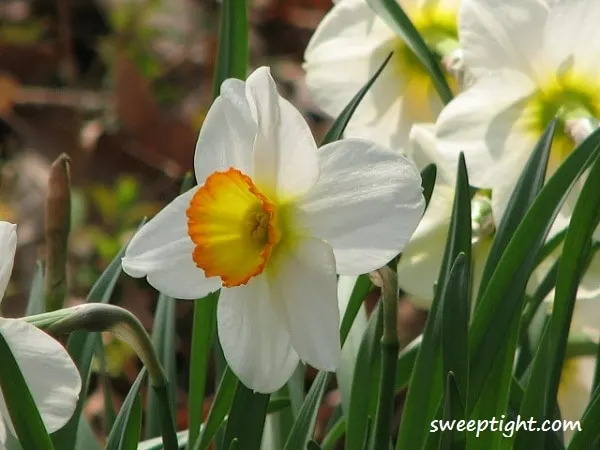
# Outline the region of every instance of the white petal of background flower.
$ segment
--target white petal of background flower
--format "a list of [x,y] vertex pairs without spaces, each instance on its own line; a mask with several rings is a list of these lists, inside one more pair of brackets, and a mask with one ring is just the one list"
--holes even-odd
[[271,76],[269,68],[261,67],[250,75],[246,83],[246,91],[251,110],[258,125],[259,132],[254,143],[254,176],[257,183],[268,190],[275,190],[278,197],[294,196],[301,195],[313,186],[319,174],[316,151],[317,147],[309,127],[305,120],[297,109],[279,95],[275,82]]
[[354,139],[348,139],[323,146],[318,153],[321,160],[321,175],[316,185],[298,204],[295,218],[300,226],[306,229],[308,234],[324,240],[332,246],[336,259],[338,273],[345,275],[366,273],[384,265],[401,251],[416,228],[422,216],[424,209],[420,175],[412,163],[396,153],[370,142]]
[[301,359],[317,369],[331,371],[336,371],[340,357],[340,346],[339,331],[340,315],[336,297],[337,293],[336,267],[334,255],[330,246],[324,242],[314,238],[305,238],[294,244],[294,250],[277,260],[273,272],[268,274],[270,295],[279,312],[284,319],[291,337],[292,345]]
[[552,7],[546,24],[544,36],[544,46],[546,59],[553,67],[558,68],[565,62],[569,62],[580,71],[597,79],[600,68],[600,28],[597,23],[600,16],[600,2],[593,0],[562,0],[555,3]]
[[282,319],[277,315],[270,295],[266,275],[251,278],[247,285],[222,290],[218,303],[217,312],[218,334],[227,361],[232,370],[245,385],[258,392],[274,392],[285,384],[298,364],[298,357],[291,345],[289,334],[285,327]]
[[[561,411],[561,415],[564,420],[580,420],[589,402],[595,369],[595,357],[581,357],[566,360],[562,374],[558,392],[558,403]],[[569,442],[575,432],[571,430],[564,430],[565,434],[565,442]]]
[[[0,450],[5,450],[5,448],[4,443],[6,442],[7,436],[6,432],[7,433],[3,418],[1,416],[0,418]],[[0,413],[2,416],[5,414]]]
[[537,140],[536,136],[524,132],[524,126],[521,121],[526,100],[533,92],[536,86],[526,77],[517,71],[496,71],[493,75],[482,77],[448,104],[440,115],[436,124],[436,133],[438,140],[438,149],[451,164],[456,164],[460,152],[464,153],[470,179],[472,185],[483,188],[493,187],[504,182],[507,175],[511,175],[522,169]]
[[123,268],[125,272],[134,277],[148,276],[148,281],[158,290],[172,297],[186,299],[195,299],[203,297],[209,293],[220,288],[222,282],[218,277],[206,278],[203,271],[197,267],[192,257],[194,245],[187,231],[187,220],[185,212],[197,188],[194,188],[178,197],[170,203],[138,231],[131,241],[122,260]]
[[215,100],[208,112],[202,126],[196,146],[194,161],[195,174],[198,184],[202,185],[207,177],[216,171],[223,171],[232,166],[249,175],[253,173],[252,149],[257,131],[257,125],[250,111],[245,90],[245,83],[239,80],[229,79],[222,84],[219,97]]
[[7,287],[13,266],[17,242],[16,225],[6,222],[0,221],[0,247],[2,254],[0,257],[0,302],[1,302]]
[[543,43],[543,31],[548,12],[547,2],[543,0],[522,0],[510,2],[503,0],[465,0],[461,3],[459,18],[459,38],[463,52],[465,62],[470,71],[477,77],[484,74],[489,70],[504,69],[514,69],[530,75],[534,74],[533,64],[540,59]]
[[410,145],[406,151],[407,158],[413,162],[420,172],[432,163],[436,165],[436,184],[454,187],[456,178],[457,168],[457,163],[453,164],[449,163],[448,159],[443,157],[437,148],[437,142],[435,132],[436,128],[434,123],[420,123],[412,126],[410,133]]
[[6,340],[19,366],[48,431],[53,432],[64,426],[73,414],[81,388],[81,381],[78,370],[65,349],[54,339],[36,327],[22,320],[16,319],[0,319],[0,331]]

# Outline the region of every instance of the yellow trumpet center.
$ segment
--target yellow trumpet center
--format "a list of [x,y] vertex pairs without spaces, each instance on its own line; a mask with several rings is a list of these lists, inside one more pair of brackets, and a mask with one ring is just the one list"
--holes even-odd
[[[394,67],[398,78],[405,80],[405,86],[403,92],[409,115],[413,121],[435,121],[438,112],[432,109],[431,98],[437,96],[430,76],[426,68],[401,38],[397,38],[394,47]],[[435,6],[407,12],[416,29],[420,32],[428,46],[435,52],[441,47],[452,45],[458,45],[457,16],[456,11]],[[447,82],[453,92],[458,92],[458,87],[456,80],[449,74],[445,74]]]
[[562,126],[557,127],[553,141],[549,164],[549,172],[552,173],[572,151],[575,145],[565,130],[565,121],[589,116],[594,117],[600,117],[600,83],[596,80],[586,77],[582,77],[571,71],[561,76],[552,76],[540,83],[539,88],[529,100],[525,109],[525,117],[526,129],[536,137],[540,136],[550,121],[557,115],[562,121]]
[[207,277],[219,276],[226,288],[245,284],[253,277],[263,272],[275,247],[282,238],[275,204],[262,194],[249,177],[237,169],[231,168],[224,172],[215,172],[207,178],[205,183],[194,195],[187,210],[188,224],[188,233],[194,244],[193,259],[198,267],[204,270]]

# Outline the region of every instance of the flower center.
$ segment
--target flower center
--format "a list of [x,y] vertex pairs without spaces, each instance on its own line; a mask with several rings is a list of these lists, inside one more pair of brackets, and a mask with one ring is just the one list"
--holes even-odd
[[281,231],[278,221],[277,209],[274,203],[261,193],[250,178],[237,169],[231,168],[224,172],[216,172],[209,176],[193,197],[186,212],[188,219],[188,233],[194,244],[193,259],[197,266],[203,270],[207,277],[219,276],[226,288],[245,284],[253,277],[263,272],[271,256],[273,249],[281,241]]
[[600,83],[592,79],[581,77],[570,71],[560,76],[553,76],[541,83],[539,89],[529,100],[525,110],[525,119],[527,130],[538,138],[543,132],[548,123],[557,115],[563,125],[556,128],[549,163],[549,174],[554,171],[574,149],[575,144],[564,128],[568,121],[573,120],[592,117],[596,118],[600,117]]
[[[426,68],[401,38],[397,38],[394,51],[394,68],[398,78],[405,80],[403,94],[415,121],[431,121],[435,119],[437,113],[432,111],[430,103],[431,94],[435,95],[435,89]],[[440,57],[445,57],[458,47],[456,10],[441,9],[436,6],[412,11],[407,11],[414,25],[421,34],[429,47]],[[453,92],[458,92],[457,82],[450,74],[446,74],[446,80]]]

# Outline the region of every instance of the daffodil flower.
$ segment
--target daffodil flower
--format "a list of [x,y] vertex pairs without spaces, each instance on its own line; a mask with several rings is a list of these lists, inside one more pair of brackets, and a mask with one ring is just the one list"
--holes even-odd
[[[337,117],[352,97],[371,77],[390,53],[395,52],[391,60],[363,100],[351,120],[346,131],[346,136],[367,138],[398,151],[404,149],[411,126],[416,122],[434,122],[443,105],[437,94],[428,72],[400,37],[396,35],[388,25],[373,12],[366,0],[342,0],[337,2],[318,26],[305,52],[306,83],[316,103],[328,116]],[[400,0],[401,5],[432,50],[457,43],[457,17],[460,0]]]
[[194,166],[198,186],[176,198],[134,236],[123,259],[123,269],[133,277],[146,277],[155,288],[175,298],[197,299],[221,288],[217,311],[218,334],[228,364],[244,384],[258,392],[274,392],[287,381],[300,359],[321,370],[333,371],[337,367],[340,353],[339,314],[336,296],[336,273],[352,275],[368,272],[380,267],[399,253],[417,226],[424,209],[420,175],[412,164],[397,153],[370,142],[354,139],[331,143],[318,150],[307,124],[297,110],[279,95],[268,68],[259,68],[244,82],[232,79],[225,81],[204,122],[196,148]]
[[[64,348],[54,339],[31,324],[19,319],[0,318],[0,332],[8,344],[18,364],[35,402],[48,432],[56,431],[65,425],[74,412],[81,386],[81,379],[77,368]],[[0,302],[5,293],[13,266],[17,240],[15,225],[0,221]],[[7,407],[0,390],[0,450],[4,450],[9,429],[14,434],[13,427]]]
[[[437,172],[436,181],[429,205],[411,240],[404,249],[397,268],[399,285],[406,293],[410,302],[421,309],[429,309],[433,300],[435,284],[438,278],[448,235],[455,192],[456,168],[450,166],[437,150],[435,136],[435,125],[431,124],[414,124],[410,134],[410,144],[407,148],[407,156],[421,170],[431,163],[436,164]],[[494,230],[489,203],[486,197],[475,195],[472,202],[473,236],[472,258],[473,262],[473,291],[477,292],[485,262],[487,258]]]
[[[553,173],[575,146],[568,129],[580,129],[579,124],[600,116],[600,31],[596,19],[600,14],[600,2],[593,0],[554,0],[550,2],[539,0],[464,0],[460,8],[459,25],[459,36],[465,64],[475,81],[452,101],[447,106],[439,116],[436,132],[440,151],[450,160],[457,160],[459,152],[464,152],[472,183],[477,187],[491,188],[494,214],[498,217],[503,214],[509,197],[526,162],[546,126],[556,114],[560,120],[549,160],[549,174]],[[568,208],[561,215],[570,215]]]

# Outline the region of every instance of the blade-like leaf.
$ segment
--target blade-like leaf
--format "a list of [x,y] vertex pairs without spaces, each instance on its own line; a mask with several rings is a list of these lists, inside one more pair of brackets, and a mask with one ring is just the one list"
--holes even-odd
[[37,265],[37,269],[32,282],[27,304],[27,307],[25,315],[28,316],[44,313],[45,312],[44,293],[44,268],[42,262],[38,260]]
[[448,103],[453,97],[452,91],[448,85],[442,69],[436,58],[425,42],[423,38],[404,11],[398,2],[394,0],[367,0],[368,3],[380,18],[384,20],[391,29],[402,39],[428,72],[437,91],[441,99],[444,103]]
[[[463,394],[459,393],[459,388],[452,372],[448,372],[445,385],[444,404],[444,408],[443,419],[445,423],[450,423],[453,421],[465,420],[465,413],[462,401]],[[463,450],[466,448],[465,431],[448,429],[442,431],[439,440],[439,450]]]
[[[436,289],[431,309],[425,327],[422,340],[411,377],[396,446],[396,450],[401,450],[409,448],[422,448],[427,435],[422,430],[428,430],[430,422],[436,414],[442,393],[441,367],[439,362],[440,324],[442,317],[441,289]],[[437,286],[446,286],[451,266],[460,252],[470,256],[471,244],[471,211],[470,204],[471,196],[466,167],[463,155],[461,153],[457,173],[457,181],[451,221],[448,237]]]
[[[536,262],[537,252],[541,247],[566,195],[574,182],[590,164],[599,151],[600,131],[596,131],[576,149],[575,149],[542,188],[515,232],[500,260],[481,299],[479,307],[476,311],[469,332],[470,361],[472,362],[469,380],[469,397],[473,400],[478,399],[492,370],[497,370],[496,361],[499,354],[504,358],[506,353],[499,353],[504,346],[516,314],[520,315],[522,308],[523,288]],[[475,401],[467,402],[467,409],[475,405]],[[528,270],[516,270],[526,265]],[[516,290],[518,295],[513,295]]]
[[219,385],[204,426],[201,433],[194,446],[194,450],[204,450],[208,449],[211,442],[225,418],[232,404],[238,380],[230,369],[227,367],[220,381]]
[[600,159],[597,159],[592,166],[575,205],[565,240],[559,264],[553,309],[549,324],[549,353],[551,360],[548,389],[546,393],[545,410],[546,417],[550,419],[554,412],[557,393],[567,345],[568,336],[579,284],[587,266],[590,253],[592,236],[600,220]]
[[366,94],[383,71],[393,54],[390,54],[382,63],[378,69],[367,82],[355,95],[345,107],[331,126],[321,142],[321,146],[335,141],[341,139],[346,127],[355,111]]
[[269,402],[270,394],[255,393],[240,382],[238,382],[229,413],[223,444],[225,448],[230,448],[231,444],[234,440],[238,441],[239,448],[246,450],[259,450],[261,445],[263,430]]
[[354,372],[347,418],[347,434],[345,445],[345,450],[362,450],[362,444],[365,440],[367,432],[367,424],[369,416],[374,417],[378,389],[381,358],[380,345],[380,339],[383,329],[381,302],[370,316],[367,329],[363,335],[354,367]]
[[23,449],[50,450],[54,448],[45,426],[17,362],[4,336],[0,330],[0,390],[18,439]]
[[116,418],[115,423],[108,437],[106,444],[106,450],[129,450],[137,448],[137,443],[139,442],[141,425],[141,401],[139,397],[139,391],[143,380],[146,374],[145,367],[138,375],[126,397]]
[[223,0],[221,3],[221,15],[217,59],[215,69],[213,88],[213,97],[216,98],[219,94],[221,85],[223,81],[229,78],[237,78],[245,81],[247,72],[248,56],[248,30],[247,9],[245,0]]
[[[169,389],[168,393],[171,406],[171,411],[175,412],[176,408],[177,378],[175,351],[176,324],[175,319],[175,299],[160,293],[157,303],[152,332],[152,341],[158,357],[161,364],[164,369],[169,381]],[[145,435],[147,439],[161,435],[161,424],[158,412],[159,408],[157,402],[153,389],[149,389],[147,399],[147,411]]]
[[[193,448],[198,438],[202,421],[202,415],[210,355],[216,327],[216,311],[219,292],[209,294],[206,298],[198,300],[194,303],[193,324],[191,348],[190,375],[188,401],[189,439],[188,444],[189,448]],[[210,441],[206,441],[200,448],[205,449]],[[232,375],[230,372],[227,379],[222,379],[229,381]],[[235,377],[231,385],[235,387]]]
[[426,204],[426,209],[429,205],[429,203],[432,196],[437,176],[437,169],[436,165],[432,163],[426,166],[421,172],[422,184],[423,190],[423,194]]
[[283,450],[304,450],[308,442],[312,437],[317,416],[318,409],[325,391],[329,377],[329,373],[320,371],[315,379],[308,393]]
[[[446,284],[443,289],[441,303],[442,319],[442,339],[443,373],[448,374],[452,373],[452,380],[459,396],[453,399],[453,408],[458,400],[463,410],[466,404],[468,381],[468,335],[469,311],[469,270],[470,266],[467,261],[466,255],[459,253],[452,267]],[[445,391],[447,395],[450,389],[447,385]]]

